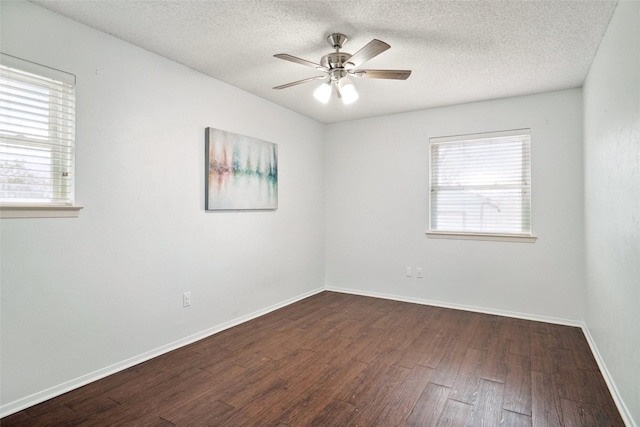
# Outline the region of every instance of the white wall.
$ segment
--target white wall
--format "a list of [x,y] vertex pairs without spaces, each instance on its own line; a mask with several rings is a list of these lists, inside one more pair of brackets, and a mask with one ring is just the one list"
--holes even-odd
[[[582,104],[581,90],[577,89],[539,95],[476,103],[330,125],[327,129],[326,166],[327,253],[326,280],[329,287],[481,308],[501,312],[509,312],[574,320],[583,319],[584,291],[583,235]],[[532,201],[533,232],[539,238],[536,243],[519,243],[426,239],[428,186],[427,150],[430,137],[486,132],[530,127],[532,142]],[[405,277],[405,266],[424,268],[424,279]]]
[[640,1],[621,1],[618,5],[588,75],[584,88],[585,146],[585,180],[587,292],[586,322],[598,350],[629,412],[636,422],[640,422]]
[[[62,384],[197,333],[321,288],[324,283],[324,212],[323,125],[193,71],[175,63],[68,20],[29,3],[1,1],[1,51],[77,74],[77,199],[84,208],[78,219],[18,219],[1,221],[1,393],[3,406],[30,400],[28,396]],[[276,212],[208,213],[204,212],[204,128],[215,127],[279,144],[279,208]],[[182,292],[192,291],[193,307],[182,309]]]

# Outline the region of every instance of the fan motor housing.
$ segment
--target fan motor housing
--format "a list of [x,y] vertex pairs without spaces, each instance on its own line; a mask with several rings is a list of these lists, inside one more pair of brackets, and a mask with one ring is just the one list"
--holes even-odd
[[345,52],[333,52],[335,53],[330,53],[322,57],[320,63],[321,65],[330,69],[342,69],[346,67],[348,59],[353,55]]

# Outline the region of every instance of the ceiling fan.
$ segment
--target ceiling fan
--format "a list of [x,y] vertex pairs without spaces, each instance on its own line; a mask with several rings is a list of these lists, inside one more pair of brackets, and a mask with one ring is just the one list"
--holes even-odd
[[343,34],[335,33],[327,37],[328,42],[336,51],[325,55],[321,59],[319,64],[287,54],[276,54],[275,57],[316,69],[325,74],[277,86],[272,89],[278,90],[317,80],[325,80],[325,82],[315,90],[314,97],[325,104],[329,101],[334,87],[338,97],[346,104],[354,102],[358,97],[355,87],[348,76],[363,78],[386,79],[406,80],[411,75],[411,70],[394,70],[360,69],[359,66],[390,48],[390,45],[378,39],[374,39],[354,54],[339,51],[348,38]]

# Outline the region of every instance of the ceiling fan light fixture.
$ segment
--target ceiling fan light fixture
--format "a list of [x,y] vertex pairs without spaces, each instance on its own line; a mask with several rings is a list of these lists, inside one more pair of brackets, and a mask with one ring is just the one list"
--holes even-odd
[[353,55],[339,51],[348,38],[342,33],[333,33],[327,37],[327,41],[336,50],[323,56],[319,63],[310,61],[287,54],[276,54],[275,57],[312,68],[325,74],[323,75],[315,76],[274,87],[275,90],[283,89],[316,80],[325,80],[323,84],[314,91],[313,95],[320,102],[326,105],[329,101],[335,85],[336,96],[345,104],[350,104],[356,101],[359,96],[354,85],[347,76],[354,76],[358,78],[406,80],[411,75],[411,70],[397,70],[359,69],[361,65],[389,49],[390,45],[375,38],[359,50]]
[[327,104],[331,96],[332,91],[332,87],[326,82],[321,85],[314,91],[313,96],[320,102],[324,104]]
[[358,98],[358,94],[352,82],[348,78],[344,77],[338,83],[343,103],[347,105],[355,102]]

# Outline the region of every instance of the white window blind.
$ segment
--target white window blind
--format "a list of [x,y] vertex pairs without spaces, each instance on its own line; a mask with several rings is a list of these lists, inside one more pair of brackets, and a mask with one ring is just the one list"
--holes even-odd
[[530,131],[523,130],[430,139],[429,155],[430,173],[430,232],[531,236],[531,208]]
[[75,91],[75,76],[3,54],[0,66],[0,203],[7,205],[17,204],[28,205],[68,206],[73,204],[74,192]]

